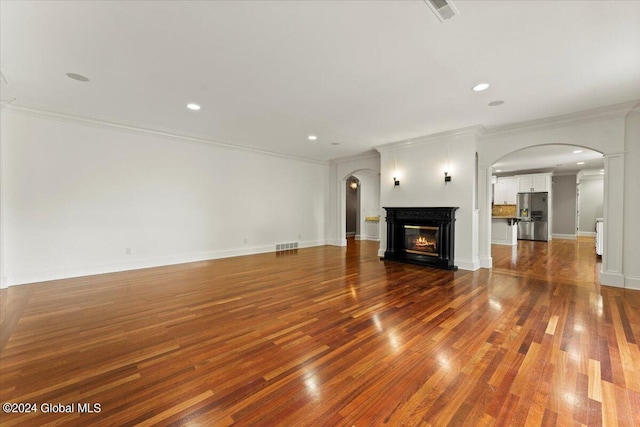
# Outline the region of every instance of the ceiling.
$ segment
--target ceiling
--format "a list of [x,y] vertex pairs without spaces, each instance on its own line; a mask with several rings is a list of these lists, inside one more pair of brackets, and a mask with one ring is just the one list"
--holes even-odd
[[[18,106],[37,107],[204,138],[318,161],[362,153],[377,145],[475,125],[488,127],[568,113],[640,99],[640,1],[453,1],[461,14],[441,23],[423,1],[129,1],[1,1],[0,68],[3,76],[2,99]],[[88,76],[89,83],[68,79],[67,72]],[[470,89],[479,82],[488,82],[491,88],[479,93]],[[192,101],[201,105],[201,110],[193,113],[184,106]],[[490,107],[488,102],[503,100],[502,106]],[[317,134],[315,142],[306,138]]]
[[526,148],[508,154],[497,161],[492,166],[496,176],[508,176],[516,173],[542,173],[551,172],[555,175],[574,175],[581,170],[590,171],[598,175],[604,167],[604,159],[602,153],[581,147],[565,145],[546,145]]

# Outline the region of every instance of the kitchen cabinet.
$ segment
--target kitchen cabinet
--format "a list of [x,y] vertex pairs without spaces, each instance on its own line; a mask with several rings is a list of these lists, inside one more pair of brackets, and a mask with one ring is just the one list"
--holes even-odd
[[534,175],[526,175],[518,176],[518,192],[549,192],[551,187],[551,174],[536,174]]
[[505,178],[498,178],[497,182],[494,185],[494,205],[515,205],[516,203],[518,188],[518,179],[511,177],[507,177]]
[[517,245],[517,226],[515,221],[504,218],[492,217],[491,240],[491,244],[512,245],[510,246]]

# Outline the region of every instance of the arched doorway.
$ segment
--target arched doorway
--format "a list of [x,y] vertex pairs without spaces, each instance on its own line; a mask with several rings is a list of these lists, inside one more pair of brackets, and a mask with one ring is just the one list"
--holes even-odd
[[[547,181],[551,184],[537,191],[547,193],[547,208],[544,212],[544,226],[548,225],[548,241],[554,238],[575,240],[579,236],[594,236],[596,219],[603,216],[603,204],[604,158],[600,152],[584,147],[559,144],[551,144],[524,148],[505,155],[492,164],[493,192],[492,217],[497,216],[520,215],[516,208],[518,193],[528,192],[528,187],[517,183],[534,178]],[[518,239],[531,240],[530,236],[524,235],[526,221],[516,224],[514,232]],[[502,240],[496,241],[494,237],[505,233],[494,233],[495,226],[505,226],[499,219],[493,218],[492,223],[492,244],[505,244]],[[591,190],[581,199],[579,198],[580,180]],[[507,244],[516,243],[511,239]],[[580,218],[581,206],[583,214]]]
[[[357,205],[356,232],[354,237],[359,240],[370,240],[379,241],[379,220],[374,219],[379,217],[380,203],[380,175],[378,170],[364,168],[351,171],[342,178],[339,184],[339,203],[338,207],[339,217],[339,234],[342,246],[347,245],[347,206],[349,198],[353,198],[354,192],[357,196]],[[357,182],[357,188],[353,189],[351,185],[353,182]]]
[[352,175],[347,178],[346,183],[345,194],[345,227],[346,231],[345,235],[346,239],[360,237],[360,220],[359,222],[360,214],[360,180]]
[[602,268],[600,279],[602,283],[623,286],[624,280],[622,273],[622,249],[623,241],[622,230],[623,194],[620,190],[624,184],[624,154],[617,151],[614,144],[607,145],[608,141],[597,137],[591,138],[589,134],[583,134],[579,141],[570,141],[565,144],[552,144],[534,141],[531,135],[517,135],[484,137],[492,142],[488,149],[479,150],[480,162],[478,179],[480,183],[479,194],[480,205],[479,226],[479,251],[481,266],[487,268],[492,267],[491,244],[492,182],[496,163],[505,156],[523,149],[542,146],[557,145],[570,146],[576,149],[586,149],[600,152],[604,163],[603,171],[604,175],[603,181],[604,253],[602,259]]

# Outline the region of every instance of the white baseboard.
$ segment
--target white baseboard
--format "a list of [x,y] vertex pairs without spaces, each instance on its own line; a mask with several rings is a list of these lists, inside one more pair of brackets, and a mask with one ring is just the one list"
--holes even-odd
[[355,236],[355,240],[362,241],[374,241],[379,242],[379,238],[374,237],[372,236],[360,235],[356,234]]
[[482,268],[492,268],[492,257],[481,257],[479,259],[481,269]]
[[596,236],[596,232],[594,230],[593,232],[587,231],[579,231],[578,234],[578,236],[591,236],[595,237]]
[[634,277],[626,276],[624,282],[624,288],[629,289],[640,290],[640,277]]
[[577,240],[577,236],[574,234],[563,234],[553,233],[552,236],[555,239],[573,240]]
[[473,260],[466,260],[454,259],[454,265],[457,265],[459,269],[464,270],[473,271],[477,270],[481,268],[480,261],[479,259]]
[[[102,265],[69,267],[56,269],[28,272],[7,276],[6,287],[55,280],[125,271],[203,261],[248,255],[275,252],[275,244],[256,247],[215,251],[211,251],[196,253],[144,258],[123,262]],[[303,248],[326,245],[326,241],[305,241],[298,244],[298,248]]]
[[623,274],[617,273],[613,273],[600,271],[599,278],[600,283],[610,286],[624,288],[625,286],[625,278]]
[[340,246],[340,247],[348,245],[347,244],[347,240],[345,239],[331,239],[333,240],[329,240],[325,243],[328,245],[335,246]]
[[378,250],[378,256],[379,258],[383,258],[384,256],[384,254],[386,250],[382,248],[381,248],[379,249]]
[[499,245],[516,246],[518,242],[514,243],[510,242],[501,240],[492,240],[491,243],[493,245]]
[[299,242],[298,244],[298,248],[306,248],[319,246],[323,246],[327,244],[325,240],[320,240],[316,241],[307,241]]

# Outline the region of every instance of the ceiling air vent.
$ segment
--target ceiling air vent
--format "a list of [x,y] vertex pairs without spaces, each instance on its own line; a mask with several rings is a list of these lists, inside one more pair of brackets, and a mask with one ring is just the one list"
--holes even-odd
[[451,1],[445,0],[424,0],[424,1],[434,13],[438,19],[442,22],[453,17],[454,15],[458,15],[460,13],[456,8]]

